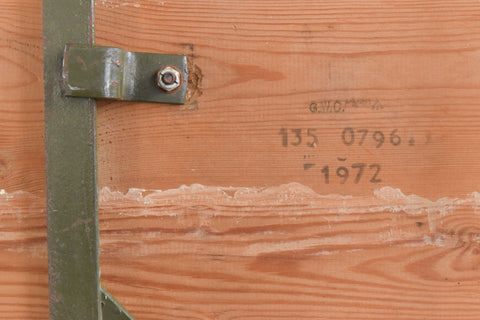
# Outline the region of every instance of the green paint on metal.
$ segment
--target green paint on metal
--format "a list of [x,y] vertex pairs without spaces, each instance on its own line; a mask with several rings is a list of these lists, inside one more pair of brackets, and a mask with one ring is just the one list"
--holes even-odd
[[[66,95],[79,97],[108,98],[132,101],[158,102],[176,104],[183,104],[185,100],[188,79],[187,60],[185,56],[124,51],[118,48],[69,44],[65,48],[63,67],[63,89]],[[155,84],[155,76],[157,71],[164,66],[173,66],[182,73],[182,84],[175,92],[167,93],[159,89]]]
[[101,290],[102,297],[101,304],[102,306],[103,320],[134,320],[134,318],[114,299],[112,295],[108,293],[103,287]]
[[44,65],[45,101],[45,125],[47,188],[47,234],[49,264],[50,320],[87,320],[102,319],[101,315],[99,273],[99,250],[96,165],[95,136],[95,101],[91,99],[74,99],[64,97],[61,90],[62,60],[65,43],[73,42],[93,45],[93,10],[94,4],[92,0],[43,0]]
[[[155,101],[170,103],[184,103],[187,86],[187,62],[185,56],[180,56],[127,52],[117,48],[94,47],[93,22],[94,0],[43,0],[44,60],[46,167],[47,175],[47,237],[49,262],[50,320],[134,320],[111,295],[100,287],[98,209],[97,192],[95,117],[95,97],[104,97],[128,100]],[[154,84],[154,76],[157,70],[166,65],[173,65],[183,73],[183,83],[178,90],[169,94],[160,91]],[[84,98],[65,97],[65,94],[79,96]],[[65,43],[86,43],[73,46]]]

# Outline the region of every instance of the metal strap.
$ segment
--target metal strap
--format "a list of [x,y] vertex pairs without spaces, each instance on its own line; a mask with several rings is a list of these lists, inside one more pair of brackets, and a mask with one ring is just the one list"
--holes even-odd
[[95,103],[93,99],[64,97],[61,91],[63,51],[66,43],[80,43],[94,45],[93,25],[94,0],[43,0],[44,64],[46,168],[47,176],[47,234],[49,265],[50,320],[102,320],[102,306],[104,307],[103,320],[132,319],[111,296],[100,290],[98,213],[97,194],[95,117]]
[[[107,98],[131,101],[157,102],[175,104],[184,104],[186,95],[188,78],[187,61],[186,56],[165,54],[126,51],[119,48],[70,44],[66,44],[63,65],[63,79],[62,84],[65,95],[78,97]],[[158,73],[167,68],[178,74],[177,82],[171,86],[176,88],[167,92],[161,89],[157,84]]]

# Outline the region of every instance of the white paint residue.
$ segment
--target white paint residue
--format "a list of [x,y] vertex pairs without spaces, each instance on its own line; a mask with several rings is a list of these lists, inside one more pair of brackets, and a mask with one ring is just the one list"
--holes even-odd
[[[334,244],[364,242],[369,245],[379,242],[392,244],[407,240],[417,244],[448,247],[455,246],[457,242],[456,237],[448,235],[444,238],[440,236],[445,217],[461,209],[474,212],[480,202],[480,193],[474,192],[462,199],[445,197],[434,201],[415,195],[405,195],[399,188],[383,187],[375,190],[371,196],[345,196],[336,194],[320,195],[310,188],[298,183],[290,183],[278,186],[265,188],[229,187],[216,187],[197,184],[166,190],[149,190],[134,188],[128,190],[125,194],[105,188],[100,191],[100,203],[118,207],[118,215],[136,217],[158,216],[174,218],[180,223],[184,223],[186,216],[195,217],[197,226],[200,231],[215,228],[215,217],[234,217],[235,225],[240,226],[242,220],[250,215],[283,217],[294,220],[316,216],[326,221],[326,227],[331,230],[336,224],[352,215],[355,221],[361,220],[361,215],[375,213],[390,214],[391,222],[385,222],[388,229],[373,234],[361,233],[354,239],[342,237],[311,238],[284,242],[270,245],[261,241],[253,244],[246,250],[245,254],[252,255],[283,251],[308,250]],[[412,229],[405,227],[402,216],[418,217],[419,225]],[[268,238],[270,230],[266,229],[262,235]],[[423,222],[426,228],[421,228]],[[127,203],[134,200],[134,204]],[[411,220],[413,224],[417,220]]]
[[[172,230],[180,230],[177,236],[199,241],[216,237],[224,237],[227,241],[245,239],[246,244],[241,253],[252,256],[285,252],[305,252],[310,255],[322,256],[336,253],[342,245],[349,250],[371,247],[379,244],[445,247],[453,248],[466,241],[480,243],[477,207],[480,202],[480,192],[474,192],[461,199],[445,197],[434,201],[415,195],[406,195],[399,189],[388,187],[379,188],[369,196],[320,195],[311,189],[296,182],[273,187],[263,188],[214,187],[197,184],[162,191],[132,188],[125,193],[104,188],[99,191],[100,208],[106,212],[134,218],[151,217],[162,217]],[[0,188],[0,215],[11,215],[18,224],[31,214],[44,214],[45,208],[44,200],[27,192],[19,191],[10,193]],[[147,235],[152,238],[172,236],[163,231],[163,227]],[[0,240],[15,240],[18,234],[0,233]],[[78,221],[71,228],[82,227],[90,221]],[[301,229],[303,236],[289,230],[290,222],[292,227]],[[457,214],[463,223],[468,223],[468,231],[455,219]],[[156,220],[155,225],[159,223],[164,221]]]
[[38,197],[26,191],[20,191],[8,192],[4,189],[0,189],[0,199],[6,199],[23,198],[27,198],[38,199]]
[[[235,204],[245,206],[269,205],[274,206],[285,204],[300,204],[312,207],[319,207],[320,211],[327,213],[348,214],[366,212],[379,212],[404,213],[410,215],[420,215],[427,214],[432,215],[432,219],[437,215],[443,216],[450,213],[457,207],[461,205],[471,205],[475,210],[480,202],[480,192],[474,192],[464,199],[444,197],[434,201],[415,195],[405,195],[400,189],[389,187],[384,187],[374,190],[372,197],[363,197],[345,196],[336,194],[320,195],[310,188],[298,183],[290,183],[274,187],[265,188],[227,187],[217,187],[194,184],[190,186],[183,185],[177,189],[161,190],[152,190],[132,188],[125,194],[118,191],[112,191],[106,187],[101,190],[99,196],[100,202],[108,202],[114,200],[132,200],[146,205],[157,204],[173,204],[185,206],[198,205],[205,202],[221,205],[228,205]],[[277,212],[279,216],[283,212]]]
[[140,4],[138,3],[121,3],[120,6],[132,6],[138,8],[140,7]]
[[142,6],[141,5],[140,2],[123,2],[117,3],[120,1],[108,0],[100,0],[99,3],[102,6],[106,8],[117,8],[127,6],[138,8]]
[[480,193],[478,192],[473,192],[471,195],[471,196],[474,200],[474,202],[472,206],[474,210],[475,213],[478,213],[477,207],[478,209],[478,204],[480,204]]

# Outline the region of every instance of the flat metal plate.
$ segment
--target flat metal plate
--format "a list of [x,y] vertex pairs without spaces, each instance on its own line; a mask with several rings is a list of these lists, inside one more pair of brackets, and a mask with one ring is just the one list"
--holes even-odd
[[[50,320],[129,320],[133,319],[112,296],[100,288],[99,245],[97,186],[96,157],[95,110],[95,99],[65,97],[61,90],[62,76],[62,56],[66,42],[71,41],[91,43],[83,47],[92,47],[94,39],[93,30],[93,0],[43,0],[44,59],[45,107],[45,134],[47,189],[47,235],[49,267],[49,306]],[[108,54],[113,54],[114,50],[106,50]]]
[[[186,56],[124,51],[118,48],[70,44],[66,44],[63,63],[62,82],[65,96],[97,98],[107,98],[131,101],[157,102],[173,104],[184,104],[187,90],[188,73]],[[182,74],[182,83],[176,91],[167,93],[158,88],[155,83],[155,76],[157,71],[164,66],[175,66]]]

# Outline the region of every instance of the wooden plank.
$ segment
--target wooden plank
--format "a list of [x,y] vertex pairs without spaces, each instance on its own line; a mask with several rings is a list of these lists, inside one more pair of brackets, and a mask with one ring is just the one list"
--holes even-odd
[[[184,107],[101,101],[98,108],[101,252],[102,282],[138,319],[479,319],[480,237],[478,209],[480,172],[478,168],[479,84],[479,9],[477,1],[241,1],[203,1],[97,0],[97,43],[131,50],[188,54],[192,66],[189,103]],[[0,81],[0,312],[6,320],[48,319],[48,302],[44,175],[41,1],[0,2],[0,70],[4,76]],[[343,185],[335,171],[345,165],[351,175]],[[355,142],[348,146],[341,140],[344,129],[347,145],[350,132],[344,128],[354,128]],[[380,164],[380,182],[372,182],[372,164]],[[364,175],[355,184],[358,168],[354,163],[366,163]],[[296,131],[301,128],[302,143],[296,147]],[[282,128],[287,130],[288,147],[284,147]],[[329,165],[329,184],[325,180],[324,166]],[[369,130],[364,141],[359,145],[364,128]],[[312,101],[319,112],[310,112]]]
[[0,2],[0,102],[0,264],[0,311],[2,319],[48,319],[48,282],[46,232],[44,138],[43,109],[43,68],[41,2],[21,0]]
[[43,194],[45,181],[44,173],[43,114],[43,72],[41,6],[41,1],[1,1],[0,8],[1,19],[0,26],[0,79],[0,137],[0,188],[13,192],[19,190],[31,192],[37,195]]
[[480,314],[479,299],[479,244],[478,193],[461,200],[445,198],[434,202],[415,196],[405,196],[398,189],[382,188],[370,197],[322,196],[299,184],[262,189],[206,187],[199,185],[160,192],[133,190],[126,194],[105,189],[101,191],[102,209],[102,250],[103,282],[116,293],[139,319],[372,319],[476,319]]
[[32,194],[24,192],[18,192],[6,193],[3,189],[0,195],[0,309],[3,319],[9,320],[18,319],[22,320],[31,319],[48,319],[48,268],[46,234],[46,218],[45,201],[43,197],[38,197]]
[[[100,185],[123,193],[102,192],[102,262],[104,283],[138,318],[247,319],[478,319],[478,216],[475,211],[479,177],[477,129],[480,123],[477,102],[479,95],[479,11],[477,1],[436,2],[420,1],[317,2],[307,1],[174,1],[103,1],[98,4],[97,35],[99,44],[124,46],[132,50],[189,54],[194,70],[190,103],[183,107],[106,102],[99,107]],[[432,202],[416,196],[404,196],[401,191],[435,200],[444,196],[461,198]],[[351,177],[342,185],[344,172],[347,167]],[[125,265],[123,257],[132,257],[123,271],[116,266]],[[364,163],[364,175],[356,178]],[[133,187],[148,189],[144,194]],[[176,189],[181,185],[202,184]],[[329,194],[346,195],[322,198]],[[126,17],[119,25],[118,16]]]
[[[99,106],[99,184],[122,193],[102,191],[102,262],[104,283],[138,318],[247,319],[478,319],[478,216],[474,211],[479,178],[477,129],[480,123],[477,102],[479,95],[479,10],[477,1],[434,2],[424,1],[320,1],[247,1],[204,1],[99,1],[97,8],[97,43],[105,45],[118,45],[132,50],[187,54],[190,58],[192,81],[190,102],[183,107],[105,102]],[[347,168],[350,178],[342,183]]]
[[[138,319],[220,319],[242,318],[269,319],[287,318],[362,319],[478,319],[480,232],[478,213],[479,196],[475,193],[463,199],[445,198],[434,202],[415,196],[405,196],[397,189],[383,188],[370,197],[321,196],[298,183],[264,189],[204,187],[200,185],[162,192],[148,192],[132,189],[128,194],[102,189],[100,196],[103,204],[101,214],[102,282],[114,292]],[[6,319],[46,319],[48,314],[46,253],[43,199],[25,193],[3,194],[0,198],[2,221],[0,251],[2,259],[0,274],[2,303],[0,307]]]
[[[434,199],[444,196],[461,196],[478,189],[480,178],[477,150],[480,146],[477,133],[480,122],[477,102],[479,98],[479,9],[477,1],[321,1],[244,1],[240,4],[229,1],[185,1],[100,1],[97,6],[97,38],[100,45],[117,45],[129,49],[190,55],[197,82],[190,87],[197,89],[185,107],[107,102],[99,107],[100,184],[126,192],[129,188],[164,189],[197,183],[216,186],[273,186],[298,181],[322,194],[369,195],[377,188],[387,186]],[[346,165],[351,175],[344,185],[336,174],[337,168]],[[365,175],[355,184],[356,163],[366,164]],[[327,185],[322,169],[328,165],[331,178]],[[380,165],[379,179],[372,179],[377,168],[369,165]],[[352,128],[356,138],[353,142],[348,129]],[[312,102],[316,104],[316,114],[310,111]],[[342,134],[347,127],[346,139],[342,141]],[[368,131],[362,144],[363,129]]]

